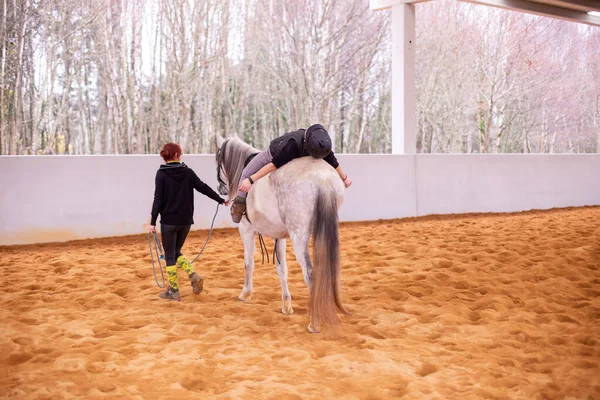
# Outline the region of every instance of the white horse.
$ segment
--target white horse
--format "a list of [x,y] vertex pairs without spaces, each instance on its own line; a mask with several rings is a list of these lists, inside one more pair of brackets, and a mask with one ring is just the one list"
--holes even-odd
[[[302,269],[305,282],[310,292],[309,310],[310,322],[307,330],[312,333],[320,332],[321,324],[339,324],[336,306],[342,313],[347,313],[341,302],[340,259],[338,227],[338,210],[343,200],[344,186],[336,171],[323,160],[307,156],[293,160],[254,184],[248,194],[246,202],[246,215],[239,224],[239,230],[244,246],[245,277],[243,290],[238,299],[244,301],[250,300],[252,295],[252,280],[254,267],[255,235],[259,234],[276,239],[277,271],[280,278],[282,294],[282,314],[293,314],[292,301],[288,286],[288,272],[286,262],[286,237],[291,238],[296,258]],[[250,156],[260,152],[237,138],[224,139],[216,134],[216,151],[218,190],[222,195],[232,197],[237,193],[242,171]],[[311,263],[309,252],[309,237],[313,234],[313,250],[314,262]]]

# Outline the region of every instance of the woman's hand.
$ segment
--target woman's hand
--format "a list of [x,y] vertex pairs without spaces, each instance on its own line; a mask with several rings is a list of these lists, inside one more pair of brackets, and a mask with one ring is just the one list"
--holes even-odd
[[240,185],[238,190],[239,190],[246,193],[249,191],[252,185],[252,184],[249,179],[245,179]]
[[352,183],[352,181],[347,175],[346,177],[343,181],[346,188],[350,187]]
[[151,225],[149,229],[150,232],[152,233],[156,233],[156,229],[155,226]]
[[221,204],[227,207],[229,204],[230,203],[229,200],[226,200]]

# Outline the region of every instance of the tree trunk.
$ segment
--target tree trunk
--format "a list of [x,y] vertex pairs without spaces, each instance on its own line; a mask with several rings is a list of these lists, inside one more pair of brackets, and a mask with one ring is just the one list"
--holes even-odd
[[[19,22],[20,26],[18,53],[16,69],[16,76],[13,93],[13,106],[11,114],[11,127],[9,133],[8,153],[10,154],[14,152],[17,153],[17,143],[15,143],[16,139],[19,138],[20,125],[19,116],[22,106],[22,98],[21,94],[22,82],[23,58],[23,54],[25,42],[25,34],[27,26],[27,15],[25,11],[26,2],[22,2],[21,6]],[[14,0],[14,10],[16,14],[16,0]]]
[[3,0],[2,5],[2,22],[0,25],[0,43],[1,47],[0,64],[0,155],[4,154],[6,145],[4,142],[5,134],[5,109],[7,109],[5,102],[5,89],[4,91],[5,83],[4,81],[5,77],[6,56],[7,36],[7,6],[8,8],[7,0]]

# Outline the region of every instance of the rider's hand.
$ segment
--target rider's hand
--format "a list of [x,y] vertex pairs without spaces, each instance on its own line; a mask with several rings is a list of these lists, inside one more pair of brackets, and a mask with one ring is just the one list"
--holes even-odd
[[225,200],[222,204],[227,207],[229,204],[229,200]]
[[249,179],[246,179],[240,184],[239,189],[241,191],[247,193],[250,189],[252,185]]
[[352,179],[351,181],[350,177],[346,176],[346,179],[344,180],[343,181],[346,188],[350,187],[352,183]]
[[149,229],[150,232],[152,233],[156,233],[156,229],[154,225],[151,225]]

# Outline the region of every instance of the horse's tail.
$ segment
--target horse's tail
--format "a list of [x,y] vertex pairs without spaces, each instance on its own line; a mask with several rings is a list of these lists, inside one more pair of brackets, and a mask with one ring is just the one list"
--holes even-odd
[[313,244],[313,255],[314,260],[312,274],[312,280],[310,292],[310,306],[311,320],[317,323],[332,324],[340,323],[336,311],[336,307],[345,314],[349,314],[343,306],[341,300],[340,254],[338,226],[337,199],[334,191],[321,185],[318,191],[312,224]]

